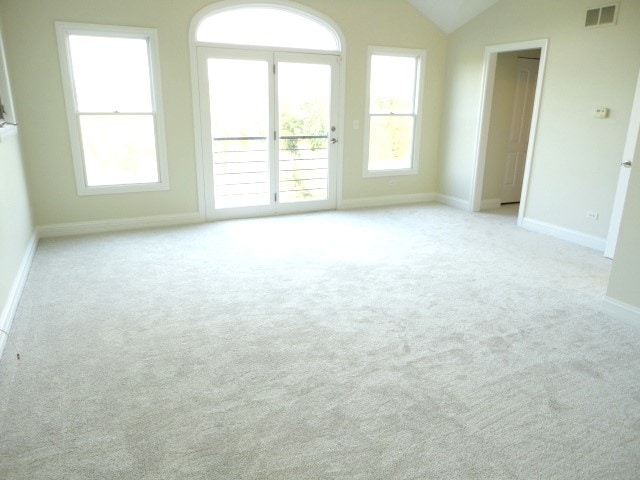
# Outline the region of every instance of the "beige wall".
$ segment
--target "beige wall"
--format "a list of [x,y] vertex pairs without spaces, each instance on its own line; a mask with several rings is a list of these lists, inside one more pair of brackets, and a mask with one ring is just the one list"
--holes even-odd
[[[7,19],[5,32],[8,59],[14,82],[14,98],[21,121],[27,172],[33,202],[35,221],[38,225],[154,215],[188,213],[197,211],[198,206],[188,34],[191,19],[199,10],[215,2],[208,0],[130,0],[126,1],[70,0],[0,0],[0,4]],[[406,2],[394,0],[345,1],[341,0],[300,0],[305,4],[330,17],[339,25],[346,37],[346,89],[343,181],[343,196],[348,199],[383,195],[432,192],[436,190],[436,175],[446,42],[446,36]],[[88,196],[78,197],[76,192],[54,26],[55,20],[158,28],[171,190],[167,192]],[[426,48],[428,55],[420,170],[418,175],[397,177],[395,185],[389,185],[389,178],[363,179],[362,174],[364,138],[362,128],[365,113],[366,59],[367,45]],[[359,120],[360,130],[353,129],[353,120]]]
[[[5,308],[12,288],[33,233],[30,208],[23,168],[18,135],[13,135],[3,139],[0,143],[0,312]],[[0,338],[0,345],[4,340]]]
[[639,137],[629,182],[620,231],[608,289],[607,296],[624,303],[640,309],[640,193],[640,139]]
[[[636,0],[621,0],[618,24],[612,27],[584,28],[585,11],[594,5],[591,0],[503,0],[455,32],[449,39],[447,74],[441,145],[442,159],[439,171],[439,188],[441,193],[469,201],[480,105],[484,50],[485,46],[548,38],[549,44],[536,143],[533,154],[530,189],[525,217],[602,238],[606,237],[638,69],[640,65],[640,3]],[[594,108],[607,106],[612,110],[609,120],[593,119]],[[587,218],[586,211],[596,211],[601,215],[596,222]]]
[[[9,298],[17,275],[33,234],[33,228],[30,206],[23,167],[23,161],[19,145],[19,135],[10,135],[0,141],[0,313],[8,306]],[[0,7],[0,29],[4,30],[2,11]],[[0,345],[4,344],[5,339],[0,337]],[[0,316],[0,323],[7,320]],[[0,324],[0,328],[6,329],[6,325]]]

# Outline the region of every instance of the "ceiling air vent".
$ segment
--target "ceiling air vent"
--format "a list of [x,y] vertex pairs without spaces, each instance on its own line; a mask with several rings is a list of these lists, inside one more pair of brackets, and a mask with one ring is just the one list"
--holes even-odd
[[586,15],[585,26],[589,27],[615,24],[617,20],[618,4],[611,5],[587,10]]

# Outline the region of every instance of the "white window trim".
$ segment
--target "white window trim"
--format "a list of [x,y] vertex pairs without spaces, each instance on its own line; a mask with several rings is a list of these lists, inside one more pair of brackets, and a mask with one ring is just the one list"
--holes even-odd
[[[426,64],[426,51],[421,49],[416,49],[376,46],[369,46],[367,53],[367,80],[366,95],[365,99],[366,103],[364,127],[364,142],[363,177],[367,178],[374,177],[398,176],[407,175],[414,175],[418,174],[419,168],[420,146],[424,88]],[[370,170],[368,165],[369,161],[370,120],[371,116],[370,109],[371,63],[372,56],[377,54],[416,58],[418,61],[417,67],[415,101],[415,116],[414,135],[412,149],[412,163],[410,168],[381,170]]]
[[12,98],[10,82],[9,78],[3,39],[1,28],[0,30],[0,100],[5,110],[5,114],[0,117],[0,142],[6,138],[17,133],[17,122]]
[[[169,186],[166,141],[160,80],[160,68],[157,29],[62,22],[56,22],[56,29],[64,92],[77,190],[78,195],[114,194],[121,193],[169,190]],[[121,38],[137,38],[147,40],[149,56],[153,108],[152,112],[155,120],[156,147],[158,166],[159,182],[149,183],[100,186],[87,186],[79,123],[79,116],[74,93],[68,36],[73,34],[109,36]]]

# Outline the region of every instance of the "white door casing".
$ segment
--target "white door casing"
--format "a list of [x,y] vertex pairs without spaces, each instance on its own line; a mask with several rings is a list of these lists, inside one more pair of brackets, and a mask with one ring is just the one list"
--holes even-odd
[[[203,159],[205,218],[215,219],[332,209],[337,206],[337,162],[339,142],[338,109],[339,56],[323,54],[276,52],[272,51],[205,47],[197,47],[197,56],[200,99],[199,104]],[[212,95],[209,75],[211,62],[218,60],[231,61],[236,60],[259,64],[264,63],[269,79],[250,86],[264,90],[264,101],[268,103],[268,127],[261,129],[254,142],[262,139],[268,144],[265,154],[268,158],[268,166],[260,171],[268,176],[265,194],[254,204],[222,208],[220,193],[221,189],[240,188],[235,185],[224,185],[225,181],[214,171],[214,131],[212,117],[216,114],[212,110]],[[286,151],[278,147],[283,141],[281,137],[280,112],[282,108],[278,96],[279,64],[283,64],[284,70],[292,71],[291,67],[307,65],[329,68],[330,82],[329,118],[326,125],[327,132],[326,145],[326,196],[299,201],[281,201],[280,194],[284,184],[293,184],[282,177],[287,174],[280,166]],[[301,79],[302,88],[309,83]],[[232,95],[242,94],[233,90]],[[294,141],[289,134],[288,141]],[[319,183],[312,179],[310,183]],[[255,181],[265,183],[260,179]]]
[[[628,186],[633,160],[637,153],[638,145],[640,141],[640,73],[639,73],[630,119],[624,150],[619,172],[617,187],[614,199],[604,255],[608,258],[614,257]],[[625,164],[629,161],[629,167]]]
[[540,49],[540,58],[539,71],[535,93],[528,145],[525,161],[519,212],[518,217],[518,225],[522,227],[526,208],[532,159],[534,155],[536,133],[542,92],[548,45],[547,39],[529,41],[489,46],[485,48],[484,70],[483,75],[475,157],[472,174],[469,209],[475,212],[480,211],[482,202],[482,189],[485,169],[491,114],[491,109],[495,79],[497,57],[499,53],[525,50]]

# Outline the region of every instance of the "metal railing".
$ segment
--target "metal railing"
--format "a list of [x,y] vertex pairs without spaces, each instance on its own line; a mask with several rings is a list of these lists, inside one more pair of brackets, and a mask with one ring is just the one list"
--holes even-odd
[[[245,149],[238,145],[230,145],[230,142],[267,142],[268,136],[232,136],[227,137],[213,137],[214,146],[225,144],[234,149],[214,149],[214,194],[216,198],[216,204],[223,204],[227,206],[245,206],[254,198],[261,198],[260,204],[264,204],[269,192],[269,164],[266,145],[245,145]],[[278,137],[280,144],[278,198],[280,202],[289,202],[326,199],[328,183],[328,133],[318,135],[286,135]],[[313,145],[311,142],[325,140],[321,145]],[[290,142],[290,145],[282,145],[282,141]],[[303,145],[297,145],[299,140]]]

